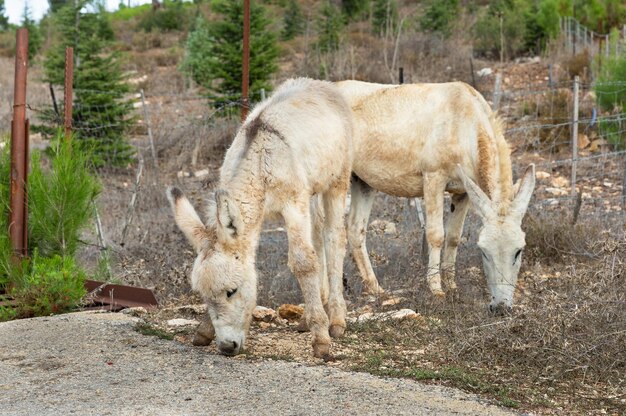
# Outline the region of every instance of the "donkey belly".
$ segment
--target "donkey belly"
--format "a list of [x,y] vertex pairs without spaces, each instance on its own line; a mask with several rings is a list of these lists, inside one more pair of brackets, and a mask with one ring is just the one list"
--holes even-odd
[[389,170],[385,171],[381,171],[379,165],[376,169],[354,169],[354,173],[361,179],[371,187],[378,191],[394,196],[401,197],[419,197],[423,196],[423,178],[421,174],[416,172],[402,173],[394,172]]

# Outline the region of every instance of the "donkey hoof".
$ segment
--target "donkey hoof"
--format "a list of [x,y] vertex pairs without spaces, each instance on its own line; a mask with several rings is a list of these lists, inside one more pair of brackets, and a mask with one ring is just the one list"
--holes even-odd
[[319,358],[323,358],[323,359],[329,356],[330,356],[330,344],[314,344],[313,347],[313,351],[314,357]]
[[299,322],[296,328],[296,331],[301,333],[305,332],[309,332],[309,330],[308,326],[304,317],[302,317]]
[[334,338],[340,338],[344,335],[345,331],[345,326],[337,325],[338,324],[334,324],[330,326],[329,331],[331,337]]
[[193,346],[206,346],[210,345],[213,340],[213,337],[208,337],[204,335],[199,332],[196,332],[192,341]]
[[372,295],[376,296],[377,295],[381,295],[385,293],[385,290],[381,287],[377,285],[378,286],[372,287],[367,287],[363,290],[363,294],[366,295]]

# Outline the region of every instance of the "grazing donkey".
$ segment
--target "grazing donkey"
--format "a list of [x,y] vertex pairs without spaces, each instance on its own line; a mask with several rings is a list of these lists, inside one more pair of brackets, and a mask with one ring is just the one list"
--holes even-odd
[[[287,81],[278,88],[273,96],[258,105],[246,119],[227,152],[220,173],[219,189],[215,193],[215,203],[210,205],[208,220],[205,226],[190,203],[178,188],[169,188],[168,195],[176,222],[198,253],[191,275],[192,288],[202,295],[207,303],[210,321],[199,327],[195,344],[209,344],[215,335],[219,352],[228,355],[236,355],[243,346],[253,310],[256,304],[257,280],[255,265],[257,247],[264,217],[270,214],[281,214],[285,221],[289,244],[289,267],[299,282],[306,306],[305,319],[312,333],[314,355],[320,357],[329,353],[330,336],[341,336],[345,329],[346,306],[344,301],[342,277],[346,240],[343,209],[350,182],[352,157],[352,118],[350,108],[335,86],[327,82],[302,78]],[[320,209],[313,208],[312,198],[321,204]],[[330,282],[323,278],[327,271]]]
[[[427,216],[426,236],[429,248],[429,257],[427,278],[432,294],[444,297],[440,274],[440,260],[443,247],[443,277],[448,289],[454,291],[457,287],[454,279],[457,250],[470,200],[482,220],[483,225],[477,242],[482,252],[483,265],[492,299],[490,306],[492,310],[501,304],[511,308],[525,240],[520,226],[533,191],[535,182],[534,165],[529,166],[520,182],[513,186],[509,148],[504,138],[502,125],[481,95],[466,83],[386,85],[352,81],[336,83],[354,110],[354,156],[351,206],[348,224],[348,236],[354,257],[367,291],[371,293],[382,292],[372,268],[366,248],[366,230],[375,190],[401,197],[424,197]],[[452,194],[451,214],[444,235],[443,212],[444,190]]]

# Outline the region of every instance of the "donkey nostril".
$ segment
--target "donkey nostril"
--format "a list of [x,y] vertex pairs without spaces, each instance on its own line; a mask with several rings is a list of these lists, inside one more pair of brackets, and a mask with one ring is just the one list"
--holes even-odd
[[236,350],[238,347],[238,343],[234,341],[232,342],[233,346],[233,350]]

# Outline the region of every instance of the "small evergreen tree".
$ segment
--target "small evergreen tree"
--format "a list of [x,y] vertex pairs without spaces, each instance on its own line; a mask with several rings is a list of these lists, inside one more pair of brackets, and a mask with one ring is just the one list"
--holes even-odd
[[343,28],[343,21],[337,8],[328,0],[324,4],[317,19],[318,37],[317,45],[321,53],[331,52],[337,50],[340,44],[340,35]]
[[49,5],[51,13],[55,13],[59,10],[66,5],[70,5],[74,3],[72,2],[68,2],[68,0],[48,0]]
[[426,7],[425,13],[420,20],[420,25],[423,30],[437,32],[443,35],[444,37],[448,37],[451,33],[454,22],[458,16],[459,12],[459,0],[428,0]]
[[341,0],[341,7],[342,11],[346,17],[350,20],[357,19],[362,16],[367,9],[369,5],[369,0]]
[[2,31],[7,30],[9,25],[8,18],[6,15],[5,4],[5,0],[0,0],[0,31]]
[[84,1],[74,6],[67,6],[60,9],[55,17],[60,35],[60,41],[48,51],[44,63],[46,81],[55,85],[64,85],[64,59],[66,46],[72,46],[74,50],[75,65],[74,78],[74,97],[73,122],[76,139],[91,149],[92,161],[95,166],[111,165],[116,166],[124,166],[132,159],[133,149],[126,141],[125,133],[132,120],[131,115],[132,103],[124,97],[130,91],[121,71],[118,53],[107,53],[107,47],[114,34],[102,9],[97,13],[87,12],[83,7],[88,3]]
[[305,25],[305,20],[300,6],[297,0],[289,0],[288,7],[285,12],[284,19],[284,24],[281,36],[283,40],[288,40],[292,39],[296,36],[300,35],[304,33]]
[[394,32],[398,22],[398,13],[396,0],[375,0],[374,2],[372,26],[375,34],[382,36],[386,33],[392,33]]
[[25,3],[22,18],[21,26],[27,29],[29,34],[28,39],[28,57],[30,61],[40,50],[43,42],[41,33],[38,26],[35,22],[31,17],[29,8],[27,3]]
[[[243,0],[218,0],[211,4],[213,11],[222,15],[222,20],[208,22],[200,16],[197,20],[195,30],[190,33],[187,43],[185,57],[181,69],[189,74],[197,83],[213,93],[218,94],[226,100],[236,100],[241,97],[243,26]],[[251,2],[250,19],[250,90],[254,92],[263,89],[271,91],[270,78],[278,68],[276,63],[278,56],[277,36],[268,28],[270,21],[266,16],[265,9],[257,2]]]

